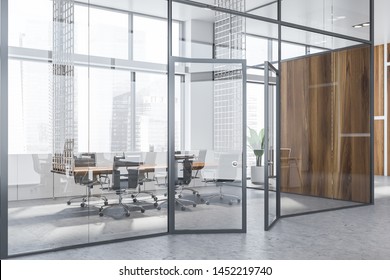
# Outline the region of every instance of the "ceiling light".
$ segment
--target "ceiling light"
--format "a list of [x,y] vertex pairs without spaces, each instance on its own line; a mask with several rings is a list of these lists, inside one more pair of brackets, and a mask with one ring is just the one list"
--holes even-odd
[[370,22],[366,22],[364,23],[358,24],[351,26],[354,28],[359,28],[366,27],[370,26]]

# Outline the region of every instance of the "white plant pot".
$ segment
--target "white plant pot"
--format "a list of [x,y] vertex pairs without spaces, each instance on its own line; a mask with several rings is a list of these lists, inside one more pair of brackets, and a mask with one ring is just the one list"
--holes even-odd
[[251,166],[251,181],[253,184],[260,185],[264,184],[264,166]]

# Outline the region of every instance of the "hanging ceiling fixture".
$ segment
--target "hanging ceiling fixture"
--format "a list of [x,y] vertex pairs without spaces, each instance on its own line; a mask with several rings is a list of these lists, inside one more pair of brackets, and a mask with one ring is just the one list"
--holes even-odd
[[369,22],[365,22],[365,23],[358,24],[351,26],[354,28],[359,28],[366,27],[370,26],[370,23]]

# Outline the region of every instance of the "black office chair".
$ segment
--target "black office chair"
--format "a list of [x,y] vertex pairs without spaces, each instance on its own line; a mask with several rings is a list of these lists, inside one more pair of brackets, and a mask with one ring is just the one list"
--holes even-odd
[[[92,198],[102,199],[105,205],[109,204],[107,198],[102,194],[92,194],[92,190],[95,185],[99,185],[102,190],[104,189],[104,184],[101,180],[93,178],[89,178],[88,170],[83,172],[74,172],[73,177],[76,184],[84,185],[87,189],[87,194],[85,195],[75,196],[71,198],[67,201],[67,205],[71,205],[72,201],[76,199],[81,199],[80,207],[84,207],[88,206],[87,202]],[[74,156],[74,167],[96,167],[96,155],[93,153],[83,153],[78,157]]]
[[[158,199],[156,195],[153,191],[148,191],[145,189],[146,183],[154,181],[155,179],[154,177],[152,178],[149,177],[149,172],[147,171],[140,171],[139,174],[139,181],[138,190],[130,195],[132,196],[134,202],[138,201],[137,197],[141,194],[146,194],[150,195],[153,200],[157,202]],[[155,166],[156,162],[156,155],[158,155],[154,152],[149,152],[147,153],[146,153],[144,161],[143,160],[142,165],[149,166]]]
[[233,194],[228,194],[223,192],[223,186],[230,185],[240,185],[242,180],[237,180],[237,172],[239,167],[238,163],[239,159],[239,154],[233,153],[222,153],[219,157],[217,170],[216,168],[215,173],[211,178],[204,178],[205,183],[211,183],[215,184],[215,186],[219,188],[219,192],[205,197],[206,199],[205,203],[208,205],[211,199],[218,197],[221,201],[226,197],[230,197],[229,205],[232,205],[234,201],[240,204],[241,200],[240,196]]
[[[191,205],[196,208],[197,204],[195,201],[187,199],[183,199],[181,195],[182,188],[189,185],[192,179],[192,160],[186,158],[181,161],[181,163],[183,167],[182,172],[182,176],[178,177],[175,183],[175,194],[179,193],[180,194],[176,197],[175,195],[175,201],[176,205],[180,205],[181,211],[185,211],[187,207],[186,205]],[[158,201],[162,201],[157,207],[158,210],[161,210],[161,206],[167,203],[168,199],[166,198]]]
[[[127,217],[129,217],[131,210],[135,209],[140,210],[143,214],[146,210],[140,205],[130,205],[123,203],[123,199],[124,199],[126,195],[129,195],[128,190],[136,189],[139,185],[139,173],[138,168],[141,162],[132,160],[126,160],[125,156],[114,156],[113,168],[112,177],[113,184],[111,189],[118,195],[118,203],[105,205],[99,209],[99,216],[103,216],[106,209],[116,206],[119,206],[123,208]],[[123,172],[121,171],[126,170]]]

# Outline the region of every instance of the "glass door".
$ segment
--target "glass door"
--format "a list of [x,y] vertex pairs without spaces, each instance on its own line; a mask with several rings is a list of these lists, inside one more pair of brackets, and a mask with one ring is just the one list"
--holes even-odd
[[278,110],[279,72],[270,62],[265,62],[264,75],[264,103],[265,113],[264,120],[265,124],[264,153],[264,215],[264,226],[265,230],[269,230],[278,219],[280,216],[280,195],[278,174],[279,158],[279,148],[277,131],[278,131]]
[[[172,57],[170,66],[173,71],[170,72],[170,102],[172,111],[169,118],[170,148],[169,181],[170,215],[171,231],[178,232],[198,232],[202,231],[213,232],[244,232],[246,228],[246,125],[245,110],[246,82],[245,64],[244,60],[212,59],[195,59]],[[174,79],[174,75],[178,76],[182,79]],[[180,105],[176,104],[179,99]]]

